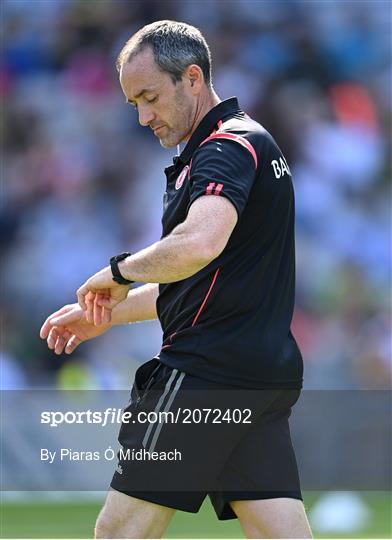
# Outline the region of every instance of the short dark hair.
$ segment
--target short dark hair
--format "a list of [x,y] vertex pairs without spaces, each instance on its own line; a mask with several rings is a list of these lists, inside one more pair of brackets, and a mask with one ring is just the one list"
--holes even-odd
[[129,61],[146,47],[151,47],[155,61],[161,70],[170,74],[174,83],[180,81],[185,69],[192,64],[198,65],[202,70],[205,82],[209,86],[211,86],[211,54],[206,40],[197,28],[182,22],[163,20],[146,25],[133,35],[126,43],[119,54],[116,61],[116,67],[119,72],[122,65]]

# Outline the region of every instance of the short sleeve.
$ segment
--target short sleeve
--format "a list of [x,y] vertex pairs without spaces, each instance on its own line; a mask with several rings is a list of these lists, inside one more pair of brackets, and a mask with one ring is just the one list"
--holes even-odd
[[232,134],[233,139],[224,137],[223,132],[220,138],[213,137],[198,148],[192,160],[190,172],[190,182],[191,190],[189,207],[199,196],[208,195],[223,196],[229,199],[235,207],[239,218],[245,206],[256,175],[257,159],[255,151],[248,141],[241,137]]

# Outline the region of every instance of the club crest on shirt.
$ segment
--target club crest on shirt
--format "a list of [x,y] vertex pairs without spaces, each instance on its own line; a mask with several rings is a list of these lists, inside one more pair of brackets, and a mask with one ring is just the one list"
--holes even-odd
[[181,188],[189,170],[189,166],[187,164],[181,172],[176,181],[175,185],[175,189],[177,190]]

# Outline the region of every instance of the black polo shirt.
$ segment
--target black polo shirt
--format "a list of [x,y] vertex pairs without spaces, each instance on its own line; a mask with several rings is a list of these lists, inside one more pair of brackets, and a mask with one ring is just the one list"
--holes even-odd
[[303,369],[301,353],[290,331],[294,302],[295,276],[294,221],[294,196],[290,170],[281,151],[269,133],[240,109],[236,98],[232,98],[217,104],[201,121],[180,156],[174,158],[174,164],[166,169],[167,187],[164,197],[163,237],[169,234],[174,227],[185,220],[191,204],[202,195],[228,197],[238,212],[238,221],[223,252],[205,268],[190,277],[178,282],[160,285],[157,309],[163,332],[163,343],[159,358],[165,364],[202,378],[245,388],[297,388],[301,386]]

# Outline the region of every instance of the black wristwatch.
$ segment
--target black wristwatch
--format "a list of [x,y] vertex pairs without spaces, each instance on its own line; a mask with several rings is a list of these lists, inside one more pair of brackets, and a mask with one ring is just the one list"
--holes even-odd
[[114,256],[110,259],[110,264],[112,272],[113,280],[119,284],[125,285],[129,285],[133,283],[135,282],[124,278],[121,274],[118,267],[118,263],[122,261],[131,255],[131,253],[127,252],[125,252],[118,255]]

